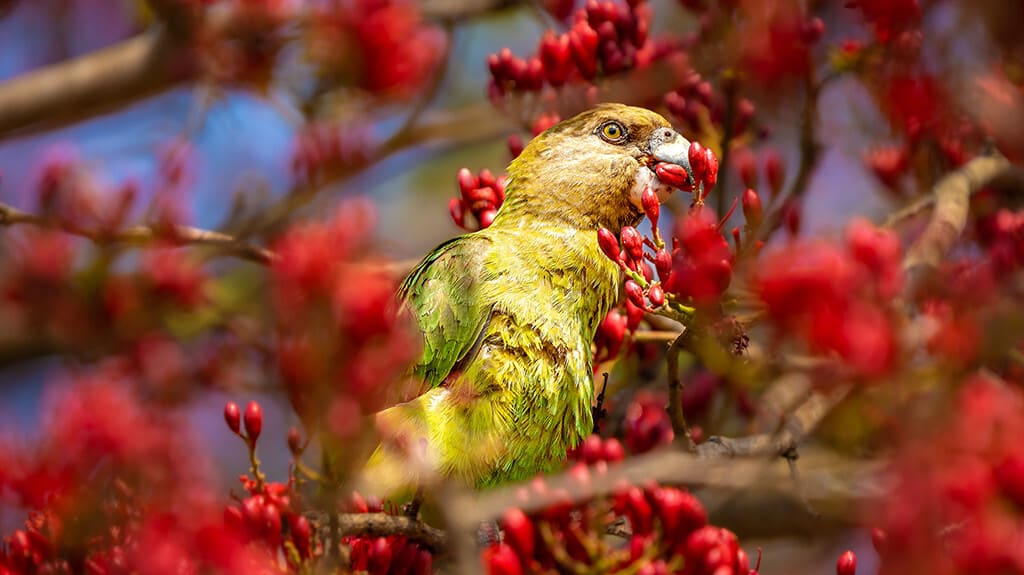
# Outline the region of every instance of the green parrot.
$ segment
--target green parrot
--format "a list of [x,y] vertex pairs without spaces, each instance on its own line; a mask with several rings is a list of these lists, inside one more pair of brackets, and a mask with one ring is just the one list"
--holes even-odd
[[556,125],[534,138],[509,167],[505,201],[489,227],[445,242],[424,258],[402,283],[398,293],[404,309],[411,314],[423,335],[423,352],[409,373],[418,386],[416,398],[378,413],[377,424],[384,439],[367,466],[365,486],[380,493],[422,484],[430,473],[455,478],[470,486],[482,487],[523,479],[561,465],[568,451],[591,433],[594,392],[591,343],[599,324],[616,301],[620,276],[619,267],[602,253],[598,243],[598,229],[605,227],[615,232],[642,219],[641,193],[650,186],[663,202],[673,189],[658,180],[652,168],[656,162],[675,163],[691,173],[688,159],[689,143],[660,115],[646,109],[606,103]]

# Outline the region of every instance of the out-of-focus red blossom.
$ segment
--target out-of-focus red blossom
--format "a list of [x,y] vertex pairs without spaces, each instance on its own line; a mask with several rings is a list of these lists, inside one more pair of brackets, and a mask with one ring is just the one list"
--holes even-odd
[[372,133],[368,127],[349,123],[324,122],[306,126],[296,137],[295,147],[292,153],[291,169],[296,178],[306,183],[315,183],[333,178],[347,170],[365,165],[371,157],[373,144]]
[[628,332],[627,317],[618,310],[613,308],[608,313],[597,329],[594,340],[596,348],[594,361],[595,369],[599,369],[601,363],[617,358],[621,352]]
[[881,230],[864,221],[856,220],[849,228],[845,247],[822,242],[796,242],[766,254],[757,264],[753,284],[779,334],[801,339],[805,345],[818,352],[836,352],[853,369],[867,377],[881,376],[895,363],[897,353],[896,320],[887,302],[901,290],[900,246],[897,238],[890,232]]
[[891,76],[884,80],[884,98],[882,102],[883,109],[894,126],[906,134],[912,141],[927,132],[933,132],[942,127],[940,123],[948,121],[950,110],[949,100],[940,83],[932,76],[921,73],[910,73]]
[[183,249],[165,248],[145,250],[142,255],[141,272],[157,300],[165,298],[186,309],[193,309],[203,301],[206,277],[201,267]]
[[900,178],[906,173],[909,163],[909,157],[905,146],[892,146],[888,147],[877,148],[865,153],[864,161],[869,170],[890,190],[898,190]]
[[[690,133],[703,134],[706,128],[705,122],[709,121],[719,129],[723,129],[726,113],[726,98],[722,91],[696,72],[690,72],[684,76],[676,89],[664,95],[663,101],[671,116],[683,122]],[[733,114],[732,135],[740,137],[751,128],[756,109],[753,103],[743,97],[736,102]]]
[[591,434],[582,443],[568,452],[567,456],[570,460],[583,462],[588,465],[593,465],[601,462],[608,463],[614,463],[624,460],[625,452],[620,441],[615,438],[603,438],[596,434]]
[[632,453],[637,454],[647,452],[656,447],[669,444],[674,440],[674,434],[670,420],[666,410],[664,398],[644,392],[639,392],[627,408],[625,419],[623,423],[625,432],[624,438],[626,445]]
[[815,26],[802,11],[798,3],[790,1],[780,2],[760,2],[756,0],[742,0],[740,9],[746,16],[745,25],[736,30],[740,61],[751,79],[765,86],[772,86],[785,81],[805,76],[810,70],[810,44],[816,41]]
[[68,573],[67,557],[79,557],[87,573],[138,572],[142,573],[219,571],[268,573],[274,562],[267,550],[246,546],[244,540],[222,521],[211,486],[205,461],[183,423],[163,407],[144,403],[126,386],[120,384],[114,374],[98,373],[90,378],[52,388],[42,420],[41,435],[32,449],[5,444],[1,451],[0,489],[20,505],[38,511],[29,515],[24,528],[3,539],[7,545],[0,550],[0,571],[7,573]]
[[847,0],[845,5],[847,8],[858,9],[862,12],[864,18],[871,26],[875,36],[879,42],[886,43],[890,41],[903,31],[918,24],[921,16],[921,10],[918,0]]
[[[399,316],[394,296],[398,282],[370,257],[370,234],[373,218],[371,206],[364,201],[352,201],[342,205],[332,219],[322,222],[306,223],[288,231],[274,243],[279,256],[271,266],[272,291],[279,329],[278,358],[283,379],[293,406],[309,429],[319,429],[328,413],[346,404],[349,416],[377,411],[394,398],[387,393],[416,353],[414,334],[404,316]],[[332,431],[354,433],[361,429],[360,417],[347,417],[345,423]]]
[[885,534],[885,544],[881,550],[880,575],[922,571],[938,573],[984,575],[1002,573],[1020,573],[1024,567],[1024,548],[1018,543],[1024,535],[1021,488],[1024,483],[1024,450],[1017,439],[1024,430],[1024,421],[1020,416],[1024,407],[1024,395],[1018,387],[988,375],[970,377],[962,386],[939,425],[912,434],[904,440],[895,457],[892,471],[893,487],[882,504],[872,509],[870,518]]
[[[461,197],[450,199],[449,204],[449,213],[456,225],[469,231],[486,228],[491,224],[498,210],[504,202],[505,196],[505,176],[496,177],[487,169],[483,169],[475,176],[466,168],[461,168],[457,175],[457,181]],[[466,221],[466,214],[470,214],[476,219],[478,228]]]
[[722,236],[718,223],[707,209],[696,209],[677,219],[673,239],[673,259],[671,275],[664,285],[666,291],[691,300],[698,306],[710,306],[716,304],[721,296],[728,287],[732,278],[732,257],[727,240]]
[[307,37],[307,55],[323,75],[330,77],[340,75],[361,88],[380,96],[408,97],[421,87],[437,66],[445,40],[440,28],[423,22],[417,3],[404,0],[356,0],[351,2],[335,1],[316,3],[308,20],[310,25]]

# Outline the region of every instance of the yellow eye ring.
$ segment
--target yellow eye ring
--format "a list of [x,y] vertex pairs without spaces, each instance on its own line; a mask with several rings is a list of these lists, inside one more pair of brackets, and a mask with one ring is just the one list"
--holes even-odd
[[617,143],[624,139],[625,135],[625,129],[619,122],[611,121],[602,125],[599,131],[602,138],[611,143]]

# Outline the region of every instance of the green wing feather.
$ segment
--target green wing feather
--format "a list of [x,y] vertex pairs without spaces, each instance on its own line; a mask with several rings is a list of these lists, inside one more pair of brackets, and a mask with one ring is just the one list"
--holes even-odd
[[492,240],[480,234],[470,234],[452,239],[440,245],[419,264],[401,284],[398,295],[418,323],[424,337],[421,358],[411,367],[411,373],[424,382],[420,393],[442,384],[449,375],[473,358],[491,313],[491,307],[483,302],[479,292],[485,276],[484,261]]

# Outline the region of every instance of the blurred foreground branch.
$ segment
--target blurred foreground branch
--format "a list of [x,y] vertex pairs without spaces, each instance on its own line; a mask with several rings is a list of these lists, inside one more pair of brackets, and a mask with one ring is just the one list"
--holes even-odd
[[25,225],[56,229],[78,236],[87,238],[99,244],[122,244],[144,246],[163,242],[172,245],[200,245],[213,247],[228,255],[266,265],[272,262],[277,256],[271,250],[242,241],[233,236],[219,232],[178,225],[161,228],[142,225],[129,227],[118,230],[93,230],[67,226],[46,218],[18,210],[0,202],[0,226]]

